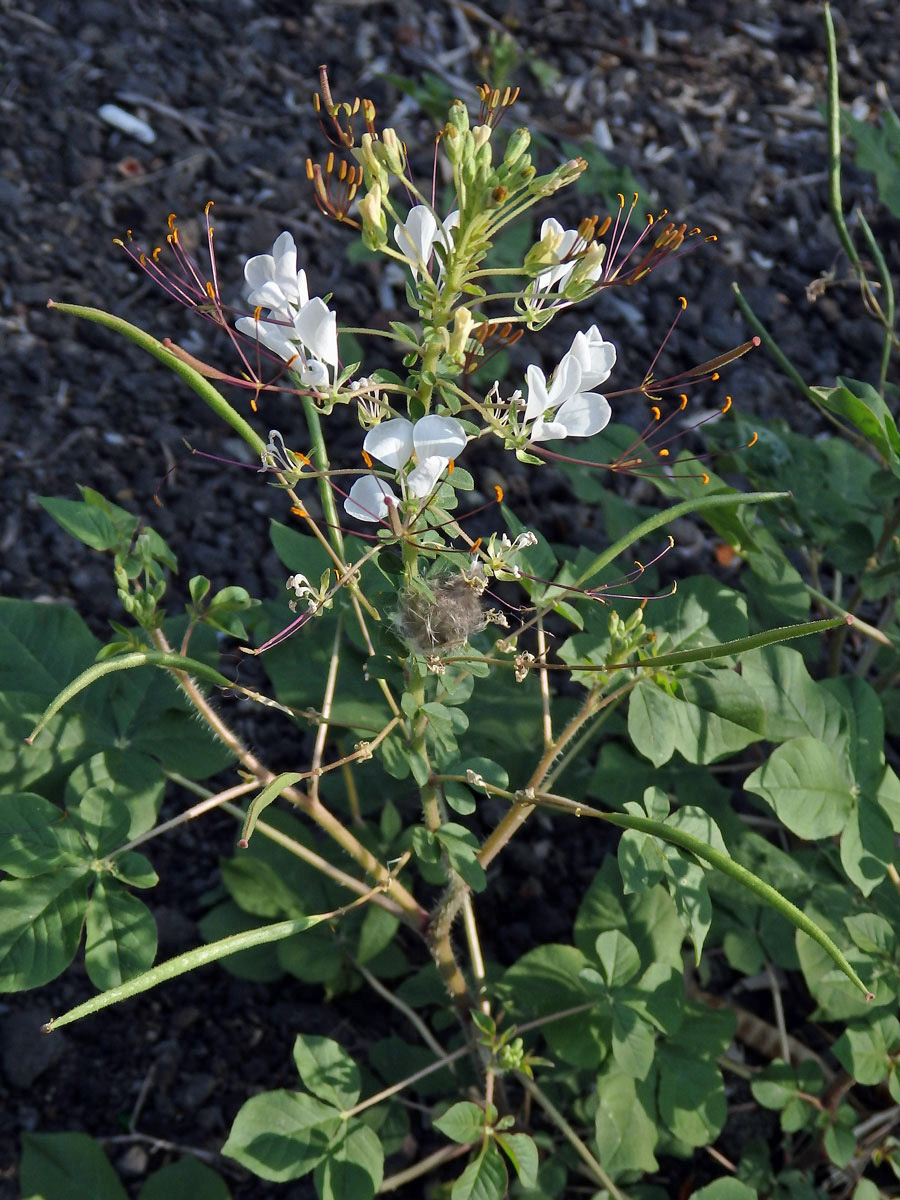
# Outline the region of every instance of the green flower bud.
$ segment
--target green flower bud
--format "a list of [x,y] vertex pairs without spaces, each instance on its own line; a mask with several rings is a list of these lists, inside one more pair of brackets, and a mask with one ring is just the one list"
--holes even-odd
[[397,177],[404,174],[406,163],[406,156],[403,144],[397,136],[395,130],[387,128],[382,131],[381,150],[381,158],[388,170]]
[[530,132],[526,127],[520,127],[509,138],[503,160],[506,165],[511,167],[519,160],[530,144],[531,137]]

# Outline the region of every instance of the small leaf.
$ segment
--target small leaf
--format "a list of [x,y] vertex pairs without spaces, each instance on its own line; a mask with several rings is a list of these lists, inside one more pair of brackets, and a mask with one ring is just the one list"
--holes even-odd
[[25,1197],[42,1197],[46,1200],[114,1200],[128,1200],[127,1194],[102,1148],[92,1137],[80,1132],[46,1133],[24,1132],[22,1136],[23,1153],[20,1171],[21,1194]]
[[277,799],[285,788],[294,785],[303,778],[303,773],[297,772],[286,772],[280,774],[267,785],[250,803],[238,844],[243,848],[247,847],[256,824],[264,810]]
[[636,1081],[625,1073],[613,1072],[598,1079],[598,1105],[595,1118],[595,1134],[602,1163],[607,1170],[614,1173],[639,1170],[648,1172],[657,1170],[658,1165],[654,1152],[658,1138],[656,1123],[639,1098]]
[[618,930],[611,930],[600,934],[596,940],[594,949],[601,966],[602,972],[608,987],[619,987],[628,982],[640,969],[640,958],[633,942]]
[[529,1135],[523,1133],[511,1134],[503,1133],[497,1135],[496,1140],[513,1165],[522,1186],[526,1188],[532,1188],[536,1185],[539,1161],[537,1148],[534,1141]]
[[373,1200],[383,1180],[384,1154],[381,1142],[376,1132],[360,1121],[352,1121],[343,1129],[329,1146],[326,1154],[315,1168],[314,1183],[320,1200]]
[[282,1182],[299,1178],[314,1169],[328,1152],[331,1141],[342,1124],[337,1110],[304,1093],[276,1090],[252,1097],[241,1107],[221,1152],[236,1160],[260,1178],[275,1182]]
[[74,865],[80,860],[93,858],[73,824],[67,820],[66,814],[39,794],[8,794],[0,797],[0,869],[18,878],[27,878],[42,874],[64,864]]
[[728,1176],[720,1178],[692,1193],[691,1200],[758,1200],[758,1194],[755,1189],[738,1179]]
[[231,1194],[225,1180],[215,1171],[194,1157],[190,1155],[154,1172],[142,1186],[137,1200],[231,1200]]
[[751,774],[744,784],[745,790],[760,796],[769,803],[781,821],[795,834],[809,840],[832,836],[841,833],[853,806],[853,798],[836,756],[830,746],[811,737],[795,738],[777,748],[766,763]]
[[73,959],[80,940],[91,875],[84,867],[73,866],[58,869],[51,873],[24,880],[7,880],[0,883],[0,991],[20,991],[47,983],[61,973]]
[[357,1101],[360,1093],[360,1075],[356,1064],[336,1041],[320,1035],[300,1034],[295,1041],[293,1051],[295,1065],[306,1087],[320,1099],[340,1110],[350,1109]]
[[153,915],[142,901],[128,892],[116,880],[99,877],[86,911],[86,934],[85,965],[91,981],[100,991],[116,987],[137,976],[151,966],[157,950],[157,928]]
[[482,1108],[471,1102],[459,1102],[454,1104],[440,1117],[433,1121],[434,1127],[453,1141],[460,1143],[472,1143],[481,1139],[488,1123],[488,1117]]
[[487,1142],[479,1155],[465,1170],[454,1184],[451,1193],[451,1200],[502,1200],[506,1193],[508,1178],[506,1167],[503,1158],[492,1142]]

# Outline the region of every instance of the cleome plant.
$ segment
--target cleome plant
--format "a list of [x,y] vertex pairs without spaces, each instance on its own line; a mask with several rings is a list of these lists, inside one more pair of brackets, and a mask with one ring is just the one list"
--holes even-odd
[[[639,380],[621,380],[610,332],[587,320],[547,371],[548,325],[614,287],[640,291],[651,275],[710,238],[622,196],[615,214],[567,228],[544,210],[587,166],[577,157],[540,174],[526,127],[503,132],[517,93],[483,85],[480,112],[455,100],[435,142],[434,178],[447,181],[447,203],[369,101],[335,102],[323,67],[315,108],[335,150],[306,169],[318,208],[402,270],[411,319],[348,330],[304,270],[290,230],[243,265],[247,305],[235,311],[219,278],[211,206],[206,211],[208,261],[201,267],[185,249],[173,216],[162,250],[122,243],[140,269],[229,341],[236,366],[214,366],[100,309],[52,304],[128,338],[170,368],[252,449],[260,484],[284,495],[271,540],[288,573],[282,593],[259,600],[224,580],[192,577],[184,614],[163,607],[176,555],[149,525],[95,492],[41,500],[49,516],[90,547],[110,555],[124,617],[101,646],[72,609],[3,599],[0,685],[9,735],[0,819],[0,986],[9,993],[43,986],[67,968],[80,948],[96,995],[47,1023],[48,1034],[213,961],[251,981],[293,977],[322,988],[335,1005],[362,987],[394,1011],[397,1034],[372,1044],[296,1031],[297,1087],[250,1095],[234,1118],[222,1155],[274,1185],[308,1176],[320,1200],[391,1193],[497,1200],[501,1197],[873,1197],[896,1194],[900,967],[899,782],[883,740],[900,723],[897,594],[900,454],[890,370],[897,344],[890,271],[862,214],[860,254],[841,205],[837,78],[830,18],[833,211],[866,302],[885,337],[878,381],[798,388],[837,427],[816,438],[730,413],[715,457],[704,453],[684,412],[698,389],[715,417],[732,407],[719,388],[729,362],[774,340],[765,329],[729,352],[667,376],[666,340]],[[221,866],[226,893],[201,922],[205,944],[158,964],[155,919],[137,892],[160,885],[150,858],[154,841],[217,809],[234,816],[236,850]],[[515,917],[496,898],[511,844],[578,822],[593,864],[564,942],[539,941],[509,962],[503,930]],[[605,549],[549,541],[478,475],[490,452],[538,476],[551,461],[605,518]],[[100,1180],[91,1195],[125,1196],[101,1149],[83,1134],[36,1133],[25,1136],[21,1194],[56,1200],[62,1177]],[[291,730],[297,766],[277,773],[239,736],[236,702]],[[669,551],[685,518],[708,524],[722,551],[720,572],[676,578]],[[338,407],[359,418],[358,454],[335,458],[327,424]],[[270,392],[296,397],[297,423],[264,433],[258,421]],[[224,1195],[222,1179],[184,1159],[181,1185],[197,1197]],[[770,1136],[716,1142],[748,1108],[761,1112]],[[530,225],[533,208],[544,218],[521,255],[502,258],[508,228]],[[346,347],[377,337],[392,368],[346,361]],[[624,474],[645,478],[658,501],[639,506],[616,489]],[[167,783],[196,799],[170,820],[158,816]],[[762,980],[770,1008],[749,1013],[740,998],[743,983]],[[671,1164],[708,1149],[690,1194]],[[646,418],[639,433],[616,421],[627,404]],[[712,959],[728,995],[711,995]],[[808,1018],[829,1032],[803,1042]]]

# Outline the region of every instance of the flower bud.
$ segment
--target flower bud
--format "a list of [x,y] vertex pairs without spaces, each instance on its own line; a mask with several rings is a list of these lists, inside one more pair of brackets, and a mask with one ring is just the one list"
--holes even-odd
[[387,242],[387,233],[386,220],[382,205],[382,188],[378,182],[373,182],[367,194],[357,202],[357,210],[363,222],[362,240],[368,249],[376,251],[384,247]]
[[571,288],[576,293],[583,289],[585,285],[593,284],[600,276],[607,248],[605,243],[593,241],[579,257],[565,286],[564,292],[567,296]]
[[448,117],[448,124],[447,128],[454,128],[461,133],[469,132],[469,116],[468,111],[465,105],[462,101],[456,100],[450,107]]
[[455,166],[461,162],[465,147],[465,140],[456,127],[448,123],[444,130],[442,145],[450,163]]
[[406,163],[406,156],[403,144],[397,136],[395,130],[386,127],[382,132],[381,151],[381,158],[388,170],[396,176],[400,176],[404,174]]
[[527,253],[523,264],[526,272],[530,275],[537,276],[548,269],[559,265],[558,251],[563,239],[562,232],[556,232],[549,227],[540,242],[535,244]]
[[506,165],[511,167],[520,159],[530,144],[531,137],[530,132],[526,127],[520,127],[509,138],[503,160]]
[[478,125],[472,131],[476,151],[480,150],[482,146],[490,142],[492,130],[489,125]]
[[454,324],[451,331],[448,352],[450,357],[460,364],[464,361],[466,344],[474,325],[474,320],[470,310],[461,306],[455,310]]

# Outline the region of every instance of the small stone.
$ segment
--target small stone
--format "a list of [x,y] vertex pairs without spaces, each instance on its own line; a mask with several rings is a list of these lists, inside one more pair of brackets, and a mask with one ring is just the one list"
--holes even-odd
[[59,1058],[68,1047],[65,1037],[57,1032],[51,1035],[41,1032],[41,1027],[53,1015],[45,1009],[25,1009],[6,1016],[0,1025],[0,1059],[8,1082],[13,1086],[25,1089],[29,1088],[39,1076]]

